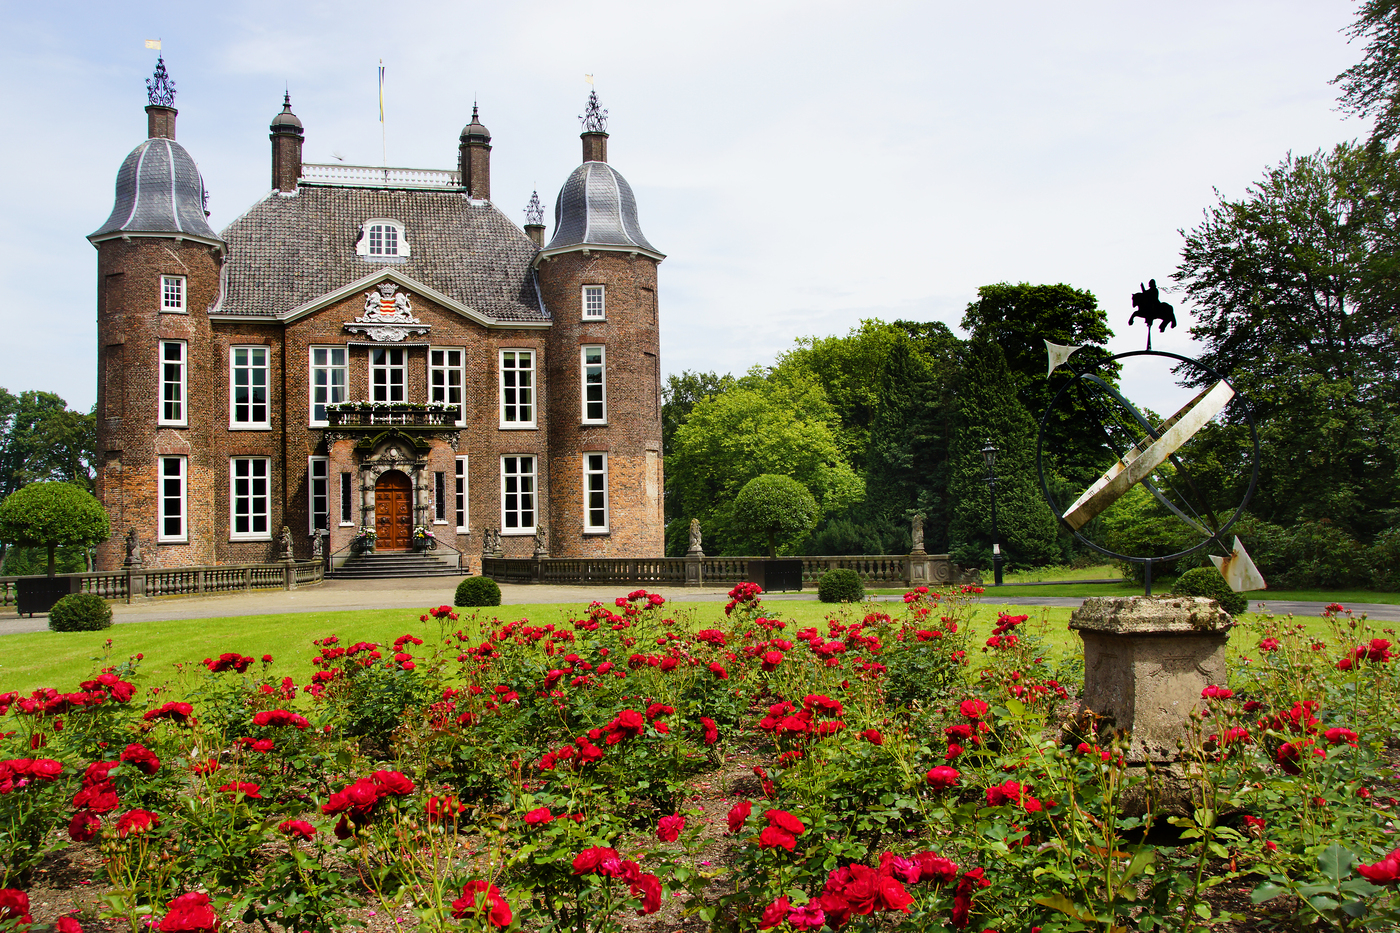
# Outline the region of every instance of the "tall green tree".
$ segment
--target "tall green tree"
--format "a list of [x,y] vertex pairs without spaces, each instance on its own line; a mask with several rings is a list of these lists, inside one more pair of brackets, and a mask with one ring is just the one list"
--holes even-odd
[[8,496],[0,506],[0,539],[11,544],[48,548],[47,572],[50,577],[55,575],[55,553],[60,546],[85,548],[105,540],[109,535],[109,521],[105,510],[92,494],[76,485],[62,482],[39,482],[27,485]]
[[1358,19],[1346,30],[1351,40],[1365,40],[1363,60],[1333,79],[1333,83],[1341,86],[1340,104],[1344,111],[1375,119],[1371,141],[1383,145],[1400,136],[1400,0],[1364,0],[1358,11]]
[[813,494],[823,515],[839,511],[864,497],[864,483],[843,455],[836,441],[839,419],[818,383],[809,377],[766,380],[750,374],[722,394],[699,400],[675,434],[672,454],[667,461],[667,489],[675,492],[676,519],[668,523],[668,554],[684,553],[689,520],[700,519],[708,553],[737,553],[745,540],[734,522],[734,498],[748,481],[763,474],[789,475]]
[[1190,297],[1197,320],[1190,333],[1206,347],[1200,358],[1245,393],[1260,425],[1261,479],[1250,511],[1281,526],[1309,520],[1331,520],[1366,541],[1387,524],[1386,511],[1395,509],[1400,452],[1395,424],[1400,408],[1400,185],[1400,156],[1377,147],[1343,144],[1328,152],[1284,159],[1238,201],[1221,200],[1187,236],[1176,277]]
[[960,563],[989,568],[992,554],[991,505],[983,448],[988,439],[998,451],[995,470],[998,481],[996,489],[997,524],[1006,566],[1040,566],[1062,556],[1057,541],[1057,524],[1040,490],[1034,456],[1036,425],[1014,393],[1012,375],[1000,346],[988,338],[969,341],[957,396],[948,493],[952,505],[950,554]]
[[[1013,392],[1038,424],[1070,370],[1061,368],[1052,379],[1047,376],[1047,341],[1063,345],[1083,345],[1070,360],[1075,366],[1087,368],[1110,357],[1105,344],[1113,334],[1106,315],[1093,293],[1064,284],[1042,285],[1001,283],[979,287],[977,301],[969,304],[961,322],[972,340],[989,340],[999,345],[1004,353]],[[1113,460],[1103,445],[1103,435],[1092,413],[1071,405],[1058,406],[1047,422],[1046,452],[1053,470],[1075,484],[1087,484]],[[1098,367],[1099,375],[1116,382],[1118,365]]]

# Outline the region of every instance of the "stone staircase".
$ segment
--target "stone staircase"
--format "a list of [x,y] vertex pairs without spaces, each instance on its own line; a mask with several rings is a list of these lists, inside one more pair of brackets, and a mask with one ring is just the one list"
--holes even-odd
[[394,579],[439,576],[461,576],[464,572],[457,567],[457,553],[450,550],[413,552],[378,551],[351,557],[340,567],[336,569],[333,575],[335,579]]

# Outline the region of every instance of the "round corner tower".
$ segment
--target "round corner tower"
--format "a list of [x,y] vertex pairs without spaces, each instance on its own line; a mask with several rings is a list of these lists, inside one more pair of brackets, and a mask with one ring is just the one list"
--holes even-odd
[[209,462],[214,404],[209,388],[215,384],[208,310],[218,301],[225,244],[208,225],[203,180],[191,155],[175,141],[174,87],[161,59],[148,86],[148,137],[125,158],[117,174],[114,206],[108,220],[88,238],[98,252],[97,310],[98,344],[96,443],[97,495],[110,516],[112,537],[98,547],[97,566],[100,570],[120,569],[126,556],[125,539],[134,529],[145,567],[173,567],[215,563],[214,519],[209,508],[190,509],[190,503],[205,501],[221,473]]
[[665,257],[645,239],[638,222],[636,201],[628,181],[607,163],[606,111],[599,109],[596,93],[590,96],[582,134],[583,162],[566,180],[555,203],[555,234],[535,259],[542,296],[552,319],[545,362],[549,429],[549,514],[551,555],[559,557],[658,557],[664,554],[663,484],[657,267]]

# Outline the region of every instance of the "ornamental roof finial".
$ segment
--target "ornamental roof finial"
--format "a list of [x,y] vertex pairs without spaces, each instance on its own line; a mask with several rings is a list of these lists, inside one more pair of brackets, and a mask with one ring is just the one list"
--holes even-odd
[[544,210],[536,190],[532,194],[532,196],[525,210],[526,220],[527,225],[543,225],[544,219]]
[[173,107],[176,93],[175,82],[170,79],[162,56],[158,56],[158,61],[152,78],[146,80],[149,106]]
[[595,89],[591,90],[585,114],[579,117],[585,133],[606,133],[607,127],[608,111],[600,108]]

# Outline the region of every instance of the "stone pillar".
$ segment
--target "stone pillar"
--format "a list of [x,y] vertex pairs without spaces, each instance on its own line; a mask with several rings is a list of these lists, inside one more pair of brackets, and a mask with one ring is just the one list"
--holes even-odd
[[703,553],[699,554],[688,554],[685,559],[685,586],[703,586]]
[[1177,758],[1177,742],[1188,740],[1188,715],[1203,705],[1201,693],[1206,685],[1226,683],[1225,646],[1234,620],[1212,600],[1198,597],[1090,597],[1071,616],[1070,628],[1079,632],[1084,644],[1085,682],[1082,710],[1100,717],[1100,727],[1131,734],[1127,759],[1135,764],[1172,762]]

